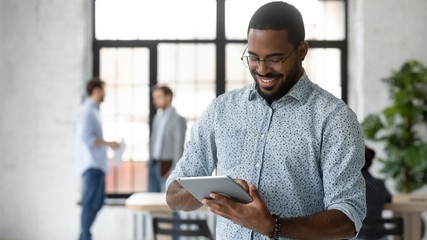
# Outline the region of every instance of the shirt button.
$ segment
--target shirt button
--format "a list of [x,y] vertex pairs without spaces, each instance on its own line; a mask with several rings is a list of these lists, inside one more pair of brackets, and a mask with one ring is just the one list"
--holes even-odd
[[262,133],[261,138],[264,138],[264,134],[263,135]]
[[258,163],[257,162],[256,167],[260,167],[260,164]]

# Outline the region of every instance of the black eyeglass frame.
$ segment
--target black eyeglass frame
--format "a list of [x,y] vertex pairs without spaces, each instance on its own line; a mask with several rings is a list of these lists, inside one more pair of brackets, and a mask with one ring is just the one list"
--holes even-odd
[[[248,45],[246,45],[245,49],[242,54],[241,59],[242,62],[245,67],[250,68],[249,65],[249,58],[252,56],[245,56],[246,51],[247,53]],[[293,49],[290,53],[283,57],[278,58],[276,59],[280,59],[282,65],[286,60],[287,60],[298,47],[301,43],[299,43],[297,47]],[[261,61],[264,61],[266,65],[270,68],[271,68],[271,62],[269,65],[266,61],[274,58],[272,57],[268,58],[265,58],[267,59],[261,60],[259,57],[257,60],[257,66],[259,65]],[[246,65],[245,62],[245,58],[246,60]]]

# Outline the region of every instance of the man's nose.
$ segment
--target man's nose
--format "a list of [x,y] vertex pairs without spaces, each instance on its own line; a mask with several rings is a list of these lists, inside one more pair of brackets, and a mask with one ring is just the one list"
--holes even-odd
[[266,75],[264,74],[268,73],[269,69],[268,65],[266,64],[264,60],[259,60],[259,61],[256,67],[257,72],[261,75]]

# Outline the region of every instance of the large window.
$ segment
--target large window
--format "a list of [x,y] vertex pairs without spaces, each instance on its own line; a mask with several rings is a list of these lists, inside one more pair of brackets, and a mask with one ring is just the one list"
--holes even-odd
[[[155,113],[150,94],[150,87],[158,83],[167,84],[175,91],[173,105],[187,120],[187,139],[192,125],[212,99],[223,92],[238,88],[253,82],[248,70],[241,64],[240,57],[246,46],[247,24],[254,11],[269,0],[136,0],[94,0],[94,65],[93,74],[102,78],[107,82],[106,91],[106,100],[102,106],[101,113],[106,137],[119,141],[124,138],[128,147],[124,156],[124,161],[119,169],[112,165],[113,170],[107,177],[107,190],[109,194],[129,194],[136,191],[146,191],[146,167],[145,163],[148,159],[148,149],[151,120]],[[303,63],[305,69],[311,80],[345,101],[347,96],[347,47],[346,0],[294,0],[288,2],[296,6],[301,12],[305,21],[306,38],[310,46],[309,53]]]

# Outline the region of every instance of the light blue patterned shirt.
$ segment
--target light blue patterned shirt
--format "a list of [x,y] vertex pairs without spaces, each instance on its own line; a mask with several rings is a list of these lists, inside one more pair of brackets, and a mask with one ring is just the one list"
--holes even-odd
[[[228,175],[233,178],[244,179],[250,184],[255,184],[271,213],[286,218],[304,216],[331,209],[342,210],[354,223],[358,232],[366,213],[365,184],[361,171],[364,164],[364,142],[362,132],[356,116],[345,103],[310,81],[305,74],[285,96],[270,105],[255,91],[254,84],[224,94],[215,99],[208,107],[192,128],[191,139],[187,144],[183,155],[167,182],[167,186],[178,177],[191,176],[208,176],[217,168],[217,175]],[[216,239],[269,239],[265,236],[242,227],[222,217],[217,217]]]

